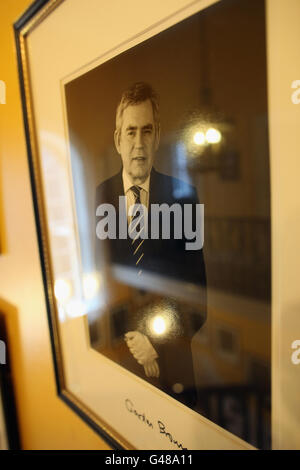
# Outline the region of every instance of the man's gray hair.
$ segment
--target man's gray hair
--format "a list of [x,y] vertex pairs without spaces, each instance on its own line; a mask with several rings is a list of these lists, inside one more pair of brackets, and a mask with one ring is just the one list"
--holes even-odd
[[131,105],[136,105],[141,103],[149,99],[152,105],[154,121],[155,125],[155,131],[158,132],[160,127],[158,95],[156,93],[150,85],[144,82],[136,82],[129,88],[123,92],[120,102],[117,108],[116,115],[116,129],[119,139],[123,120],[123,114],[126,108]]

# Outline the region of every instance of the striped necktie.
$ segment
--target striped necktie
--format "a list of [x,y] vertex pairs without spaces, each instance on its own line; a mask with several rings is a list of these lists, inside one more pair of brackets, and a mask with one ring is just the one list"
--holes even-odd
[[[135,264],[140,269],[142,259],[144,255],[143,248],[144,239],[141,238],[141,233],[144,228],[144,217],[143,212],[140,212],[137,208],[131,218],[130,223],[129,230],[131,233],[134,229],[136,231],[136,235],[131,241],[131,247],[132,247]],[[142,188],[138,186],[132,186],[130,189],[134,196],[135,204],[141,204],[141,199],[140,197]],[[142,272],[141,268],[137,274],[140,275]]]

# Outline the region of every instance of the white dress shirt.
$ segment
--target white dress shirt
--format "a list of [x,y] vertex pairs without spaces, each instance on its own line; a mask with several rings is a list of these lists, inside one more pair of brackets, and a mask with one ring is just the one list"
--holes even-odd
[[[130,187],[134,186],[129,177],[125,171],[123,167],[122,178],[123,182],[124,194],[126,196],[127,208],[127,215],[130,206],[135,204],[135,198],[133,192]],[[140,188],[141,188],[140,193],[141,204],[142,203],[148,210],[149,198],[150,174],[145,181],[144,183],[136,185]],[[130,219],[128,216],[128,220]]]

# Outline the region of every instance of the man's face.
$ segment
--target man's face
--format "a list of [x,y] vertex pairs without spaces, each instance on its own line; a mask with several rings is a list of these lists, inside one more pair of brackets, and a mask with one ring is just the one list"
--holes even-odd
[[139,104],[129,106],[124,110],[123,119],[120,136],[115,133],[115,142],[117,150],[120,155],[126,172],[131,178],[134,184],[143,183],[149,175],[152,168],[154,158],[159,142],[159,136],[155,129],[154,119],[152,105],[149,99]]

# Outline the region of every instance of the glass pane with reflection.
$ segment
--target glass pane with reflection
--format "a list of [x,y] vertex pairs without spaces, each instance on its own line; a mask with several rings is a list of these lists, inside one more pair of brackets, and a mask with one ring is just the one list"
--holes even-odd
[[[88,72],[65,86],[71,160],[83,275],[82,295],[88,319],[91,346],[100,353],[222,427],[259,448],[270,448],[270,358],[271,317],[270,312],[270,197],[264,0],[226,0],[210,7]],[[56,286],[64,299],[67,280],[61,279]]]

